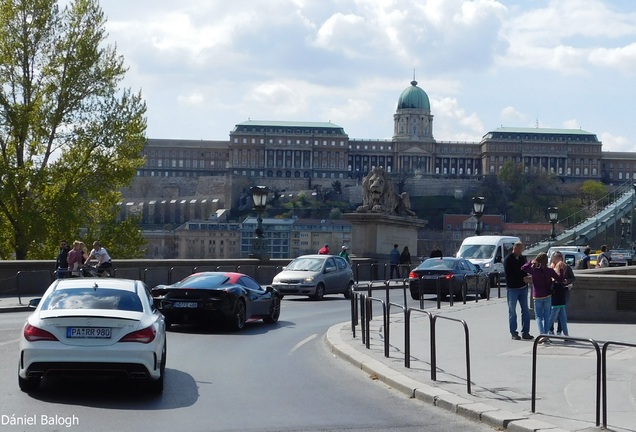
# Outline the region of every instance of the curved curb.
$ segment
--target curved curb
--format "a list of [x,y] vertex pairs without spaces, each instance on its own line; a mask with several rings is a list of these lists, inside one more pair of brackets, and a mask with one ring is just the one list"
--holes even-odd
[[344,327],[351,323],[347,321],[330,327],[326,334],[326,342],[331,352],[338,357],[347,361],[356,367],[375,377],[380,381],[408,396],[458,414],[472,420],[481,422],[494,428],[523,432],[535,432],[543,430],[554,432],[569,432],[552,424],[530,418],[525,415],[504,410],[482,403],[472,401],[443,389],[416,381],[395,370],[346,343],[341,336]]

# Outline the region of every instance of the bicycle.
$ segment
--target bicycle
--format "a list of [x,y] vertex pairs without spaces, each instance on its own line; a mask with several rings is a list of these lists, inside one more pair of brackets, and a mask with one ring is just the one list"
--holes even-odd
[[85,265],[81,268],[80,277],[111,277],[110,269],[100,269],[94,265]]

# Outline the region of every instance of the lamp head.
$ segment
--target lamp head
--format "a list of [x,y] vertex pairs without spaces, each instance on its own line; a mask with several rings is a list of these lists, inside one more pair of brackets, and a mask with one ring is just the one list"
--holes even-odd
[[472,198],[473,204],[473,211],[475,215],[479,216],[483,215],[484,208],[485,204],[485,198],[483,197],[474,197]]
[[270,189],[266,186],[252,186],[250,189],[252,196],[254,207],[259,208],[265,208],[267,201],[268,196]]

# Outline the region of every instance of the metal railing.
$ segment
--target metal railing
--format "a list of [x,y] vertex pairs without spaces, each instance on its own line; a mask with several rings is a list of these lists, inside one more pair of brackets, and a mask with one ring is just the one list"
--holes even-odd
[[362,342],[367,349],[371,348],[370,341],[371,337],[370,328],[373,312],[372,302],[380,303],[382,307],[383,345],[385,357],[389,358],[390,338],[391,334],[390,329],[391,322],[390,315],[391,307],[398,307],[403,311],[405,319],[404,352],[404,364],[406,368],[410,368],[411,348],[411,316],[413,312],[426,314],[429,318],[430,332],[431,376],[431,380],[436,381],[437,375],[437,360],[436,347],[437,343],[436,332],[436,319],[441,319],[461,323],[464,329],[465,345],[467,392],[471,394],[470,349],[470,339],[468,326],[464,320],[452,318],[434,314],[421,308],[408,308],[405,302],[404,305],[390,301],[389,294],[389,285],[386,285],[386,301],[370,295],[373,283],[364,284],[368,290],[368,294],[364,294],[353,289],[351,299],[351,324],[353,337],[356,337],[356,327],[358,323],[358,311],[360,311],[362,331]]
[[[608,341],[603,344],[602,351],[602,393],[602,401],[603,423],[603,428],[607,429],[607,363],[607,348],[611,345],[621,346],[628,347],[636,348],[636,344],[629,343],[616,341]],[[597,422],[596,426],[598,426],[598,418]]]
[[[558,339],[566,341],[568,340],[584,342],[588,342],[594,346],[597,356],[597,367],[596,390],[596,426],[600,426],[600,406],[601,384],[601,351],[599,345],[595,340],[587,338],[578,338],[566,336],[544,335],[538,335],[533,344],[532,361],[532,384],[531,407],[532,413],[535,413],[536,401],[536,378],[537,356],[537,347],[539,343],[545,340]],[[605,387],[606,383],[603,383],[603,387]]]
[[466,370],[467,393],[471,395],[471,384],[470,361],[470,355],[469,332],[468,326],[464,320],[447,317],[440,315],[433,315],[431,323],[432,328],[431,333],[431,364],[432,380],[436,381],[437,362],[436,349],[436,320],[441,319],[461,323],[464,329],[465,341],[465,348]]

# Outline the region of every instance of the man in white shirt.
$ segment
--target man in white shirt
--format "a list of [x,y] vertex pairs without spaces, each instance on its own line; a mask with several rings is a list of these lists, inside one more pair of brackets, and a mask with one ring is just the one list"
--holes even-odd
[[93,244],[93,248],[84,264],[84,265],[88,265],[91,259],[95,258],[98,261],[97,266],[97,273],[101,276],[103,272],[112,267],[111,258],[105,248],[101,246],[100,242],[96,241]]

